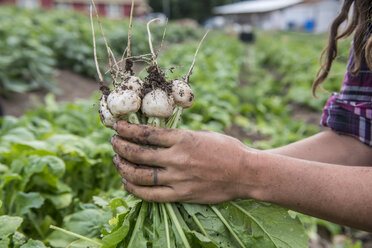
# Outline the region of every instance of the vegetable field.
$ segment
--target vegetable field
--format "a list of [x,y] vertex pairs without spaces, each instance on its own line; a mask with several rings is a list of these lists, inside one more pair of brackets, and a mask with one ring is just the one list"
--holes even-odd
[[[145,217],[147,208],[143,202],[124,191],[112,160],[114,153],[109,141],[114,132],[101,124],[98,109],[99,96],[95,95],[88,100],[65,103],[57,103],[51,93],[45,99],[45,105],[29,111],[20,118],[8,117],[1,118],[0,147],[0,247],[40,248],[45,247],[167,247],[166,234],[181,229],[192,247],[287,247],[296,248],[307,247],[309,236],[315,236],[318,227],[324,228],[334,236],[343,234],[343,229],[337,225],[298,214],[268,203],[263,203],[252,200],[242,200],[211,206],[180,204],[173,211],[179,226],[150,223]],[[288,33],[259,33],[257,44],[245,45],[234,38],[218,32],[211,32],[200,51],[190,82],[195,94],[195,104],[189,109],[185,110],[180,124],[181,128],[195,130],[204,129],[231,134],[253,147],[267,149],[293,142],[316,133],[319,129],[316,122],[307,120],[303,115],[318,114],[320,120],[322,107],[332,91],[337,91],[342,80],[348,52],[348,40],[341,45],[340,56],[325,86],[329,93],[319,93],[320,99],[311,98],[311,85],[317,70],[319,56],[326,36]],[[67,68],[83,75],[94,77],[95,71],[89,17],[74,13],[6,8],[0,7],[0,33],[5,39],[0,39],[0,90],[3,95],[42,88],[54,89],[52,75],[54,68]],[[204,31],[177,27],[169,23],[164,50],[158,59],[160,66],[170,79],[186,75],[193,58],[193,54]],[[127,40],[127,22],[103,20],[109,42],[116,55],[124,51]],[[133,54],[149,53],[145,24],[136,22],[133,36]],[[154,44],[159,46],[164,30],[161,26],[153,28]],[[170,247],[183,247],[182,237],[175,235]],[[360,242],[354,244],[350,238],[337,247],[362,247]],[[98,53],[105,54],[103,40],[97,39]],[[51,229],[50,225],[62,228],[69,232]],[[161,237],[152,243],[155,236]],[[139,75],[145,77],[146,71]]]

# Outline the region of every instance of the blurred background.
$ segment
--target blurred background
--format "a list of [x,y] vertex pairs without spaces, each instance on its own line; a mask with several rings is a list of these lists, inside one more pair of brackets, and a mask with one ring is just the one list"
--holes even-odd
[[[161,22],[152,28],[154,44],[159,52],[159,62],[169,78],[184,76],[192,62],[194,52],[206,29],[212,30],[201,49],[190,81],[197,99],[194,106],[184,112],[181,127],[194,130],[207,129],[236,137],[249,146],[262,149],[272,148],[302,139],[323,130],[319,125],[323,106],[333,91],[339,91],[345,71],[351,38],[342,41],[339,45],[339,55],[324,86],[326,91],[318,92],[319,98],[315,99],[311,94],[311,87],[319,66],[319,57],[325,45],[330,24],[340,10],[343,0],[257,0],[245,1],[223,0],[135,0],[135,18],[132,46],[134,55],[149,54],[146,22],[154,18],[160,18]],[[19,213],[24,219],[20,232],[26,238],[31,237],[53,243],[47,224],[63,225],[64,216],[71,214],[80,206],[76,203],[89,203],[94,195],[120,186],[120,180],[114,184],[110,179],[116,176],[114,169],[102,169],[104,165],[111,164],[112,151],[107,142],[113,133],[100,124],[97,104],[99,95],[93,56],[92,37],[89,16],[90,0],[0,0],[0,96],[2,129],[0,135],[0,171],[4,175],[11,172],[14,161],[28,161],[31,156],[56,156],[67,166],[64,174],[53,179],[66,185],[62,190],[45,178],[39,177],[44,184],[26,181],[21,188],[16,188],[18,177],[7,177],[7,183],[1,184],[3,207],[0,203],[0,214],[8,214],[7,199],[15,192],[38,191],[45,200],[45,204],[34,205]],[[372,247],[372,235],[299,214],[310,238],[309,246],[315,248]],[[120,58],[126,46],[131,0],[96,0],[97,9],[102,21],[106,36],[115,55]],[[102,71],[107,71],[107,56],[102,37],[95,21],[95,29],[99,62]],[[135,71],[142,77],[146,76],[145,63],[137,60]],[[164,28],[168,19],[167,34],[162,42]],[[50,139],[56,135],[67,137],[63,139]],[[74,145],[66,145],[68,139],[74,140]],[[77,176],[85,173],[92,177],[82,177]],[[112,82],[106,73],[106,82]],[[91,176],[93,170],[101,172]]]

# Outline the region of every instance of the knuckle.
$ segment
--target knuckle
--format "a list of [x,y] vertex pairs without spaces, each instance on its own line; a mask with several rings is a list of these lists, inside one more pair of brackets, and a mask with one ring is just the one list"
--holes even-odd
[[141,185],[145,183],[144,176],[136,171],[136,172],[133,173],[132,177],[132,181],[136,183],[137,184]]
[[195,139],[195,135],[192,133],[194,132],[188,131],[186,132],[185,132],[181,141],[183,143],[187,143],[191,142]]
[[193,163],[193,158],[191,154],[186,152],[181,154],[177,157],[178,163],[182,168],[186,169],[192,167]]
[[185,188],[180,191],[182,198],[187,199],[192,195],[193,195],[194,192],[192,188],[190,187],[183,187]]
[[195,192],[193,190],[189,189],[185,189],[179,196],[180,201],[182,201],[187,202],[193,200],[195,196]]
[[138,196],[134,187],[128,183],[126,184],[124,184],[124,189],[128,192],[133,195]]

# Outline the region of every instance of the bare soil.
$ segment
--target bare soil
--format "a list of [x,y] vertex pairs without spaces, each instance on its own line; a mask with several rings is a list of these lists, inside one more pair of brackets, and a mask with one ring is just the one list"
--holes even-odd
[[225,133],[228,135],[243,141],[247,139],[251,140],[252,142],[255,141],[266,140],[270,138],[264,135],[259,132],[253,131],[249,131],[242,127],[234,123],[229,127],[229,128],[225,130]]
[[[57,87],[58,89],[56,93],[56,99],[58,102],[73,101],[79,99],[86,99],[91,98],[92,94],[99,91],[99,84],[93,79],[87,78],[79,75],[73,72],[66,70],[60,70],[56,71],[54,79],[56,80]],[[17,117],[23,115],[25,111],[34,108],[38,104],[43,103],[44,97],[48,94],[48,90],[39,90],[35,91],[26,93],[16,93],[12,94],[9,98],[0,97],[0,103],[3,109],[4,115],[9,115]]]

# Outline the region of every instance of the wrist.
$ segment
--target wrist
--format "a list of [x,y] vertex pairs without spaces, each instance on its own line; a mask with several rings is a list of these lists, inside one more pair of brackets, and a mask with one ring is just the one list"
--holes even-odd
[[238,198],[243,199],[249,198],[261,201],[268,201],[269,197],[269,190],[268,183],[269,179],[268,170],[264,168],[267,166],[267,161],[266,163],[268,153],[267,152],[249,148],[244,152],[244,156],[241,170],[237,177],[239,177],[238,182]]

